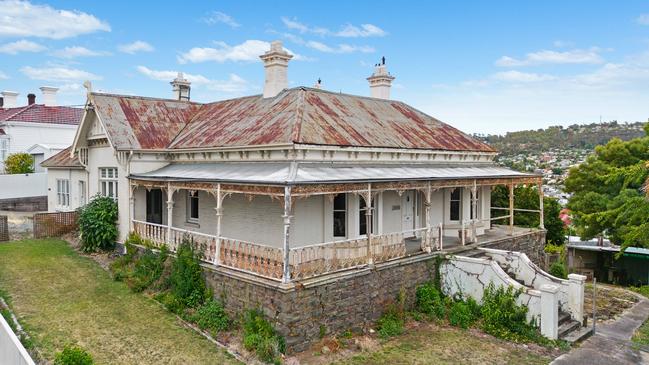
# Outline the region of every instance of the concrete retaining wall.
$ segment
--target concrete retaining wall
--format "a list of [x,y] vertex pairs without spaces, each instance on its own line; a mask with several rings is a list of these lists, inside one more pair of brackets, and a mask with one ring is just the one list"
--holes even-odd
[[5,317],[0,316],[0,364],[23,365],[34,365],[34,362],[17,337],[13,332],[11,328],[4,318]]

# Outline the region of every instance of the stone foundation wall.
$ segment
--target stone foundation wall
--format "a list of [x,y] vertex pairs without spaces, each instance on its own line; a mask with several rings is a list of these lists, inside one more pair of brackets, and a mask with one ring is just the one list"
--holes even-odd
[[[320,329],[322,325],[328,334],[338,333],[348,330],[359,331],[364,327],[374,324],[390,303],[394,303],[400,291],[404,290],[408,305],[414,301],[416,287],[427,281],[435,279],[437,255],[421,255],[378,265],[373,268],[367,268],[335,274],[316,279],[296,282],[294,286],[286,287],[276,283],[224,268],[205,265],[205,275],[208,285],[213,289],[215,297],[223,302],[226,310],[234,316],[250,308],[260,308],[273,322],[277,330],[286,338],[288,353],[303,351],[319,340]],[[537,232],[514,238],[509,237],[483,246],[525,252],[536,264],[542,255],[546,232]]]

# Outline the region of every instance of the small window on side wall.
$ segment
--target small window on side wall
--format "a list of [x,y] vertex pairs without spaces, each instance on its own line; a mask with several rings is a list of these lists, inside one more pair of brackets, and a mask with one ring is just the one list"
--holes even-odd
[[456,188],[451,192],[450,199],[449,211],[450,217],[448,218],[452,221],[460,221],[461,201],[461,188]]
[[199,198],[198,191],[188,191],[187,200],[187,221],[193,223],[199,223]]

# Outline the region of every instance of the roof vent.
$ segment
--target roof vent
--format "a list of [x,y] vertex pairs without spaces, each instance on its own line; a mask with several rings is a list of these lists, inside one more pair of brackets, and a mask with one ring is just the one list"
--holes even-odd
[[190,101],[190,88],[191,82],[184,78],[183,72],[178,72],[177,77],[171,82],[172,88],[174,95],[174,99],[182,101]]

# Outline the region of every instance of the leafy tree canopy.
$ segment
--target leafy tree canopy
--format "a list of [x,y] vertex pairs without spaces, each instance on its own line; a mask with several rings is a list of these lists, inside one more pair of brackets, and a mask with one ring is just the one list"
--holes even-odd
[[[546,242],[557,245],[563,244],[565,240],[565,230],[562,222],[559,216],[560,214],[561,206],[556,199],[548,197],[544,197],[544,226],[547,231],[546,238]],[[519,209],[539,210],[539,196],[537,187],[517,186],[514,190],[514,208]],[[524,227],[539,227],[539,214],[532,212],[515,212],[514,217],[514,225]],[[497,207],[509,207],[509,195],[508,188],[504,186],[496,186],[492,193],[492,206]],[[503,210],[493,210],[492,217],[505,215]],[[503,224],[509,224],[507,219],[496,223]]]
[[4,162],[5,166],[5,172],[8,174],[19,174],[32,173],[34,172],[33,165],[33,158],[30,154],[26,153],[15,153],[8,156]]
[[613,243],[621,245],[623,249],[627,247],[649,247],[649,201],[645,195],[645,187],[649,181],[649,123],[645,127],[646,136],[626,141],[615,138],[603,146],[596,147],[594,154],[588,157],[584,163],[571,169],[565,183],[565,190],[573,194],[568,204],[572,212],[573,220],[581,239],[590,239],[602,235],[607,236]]

